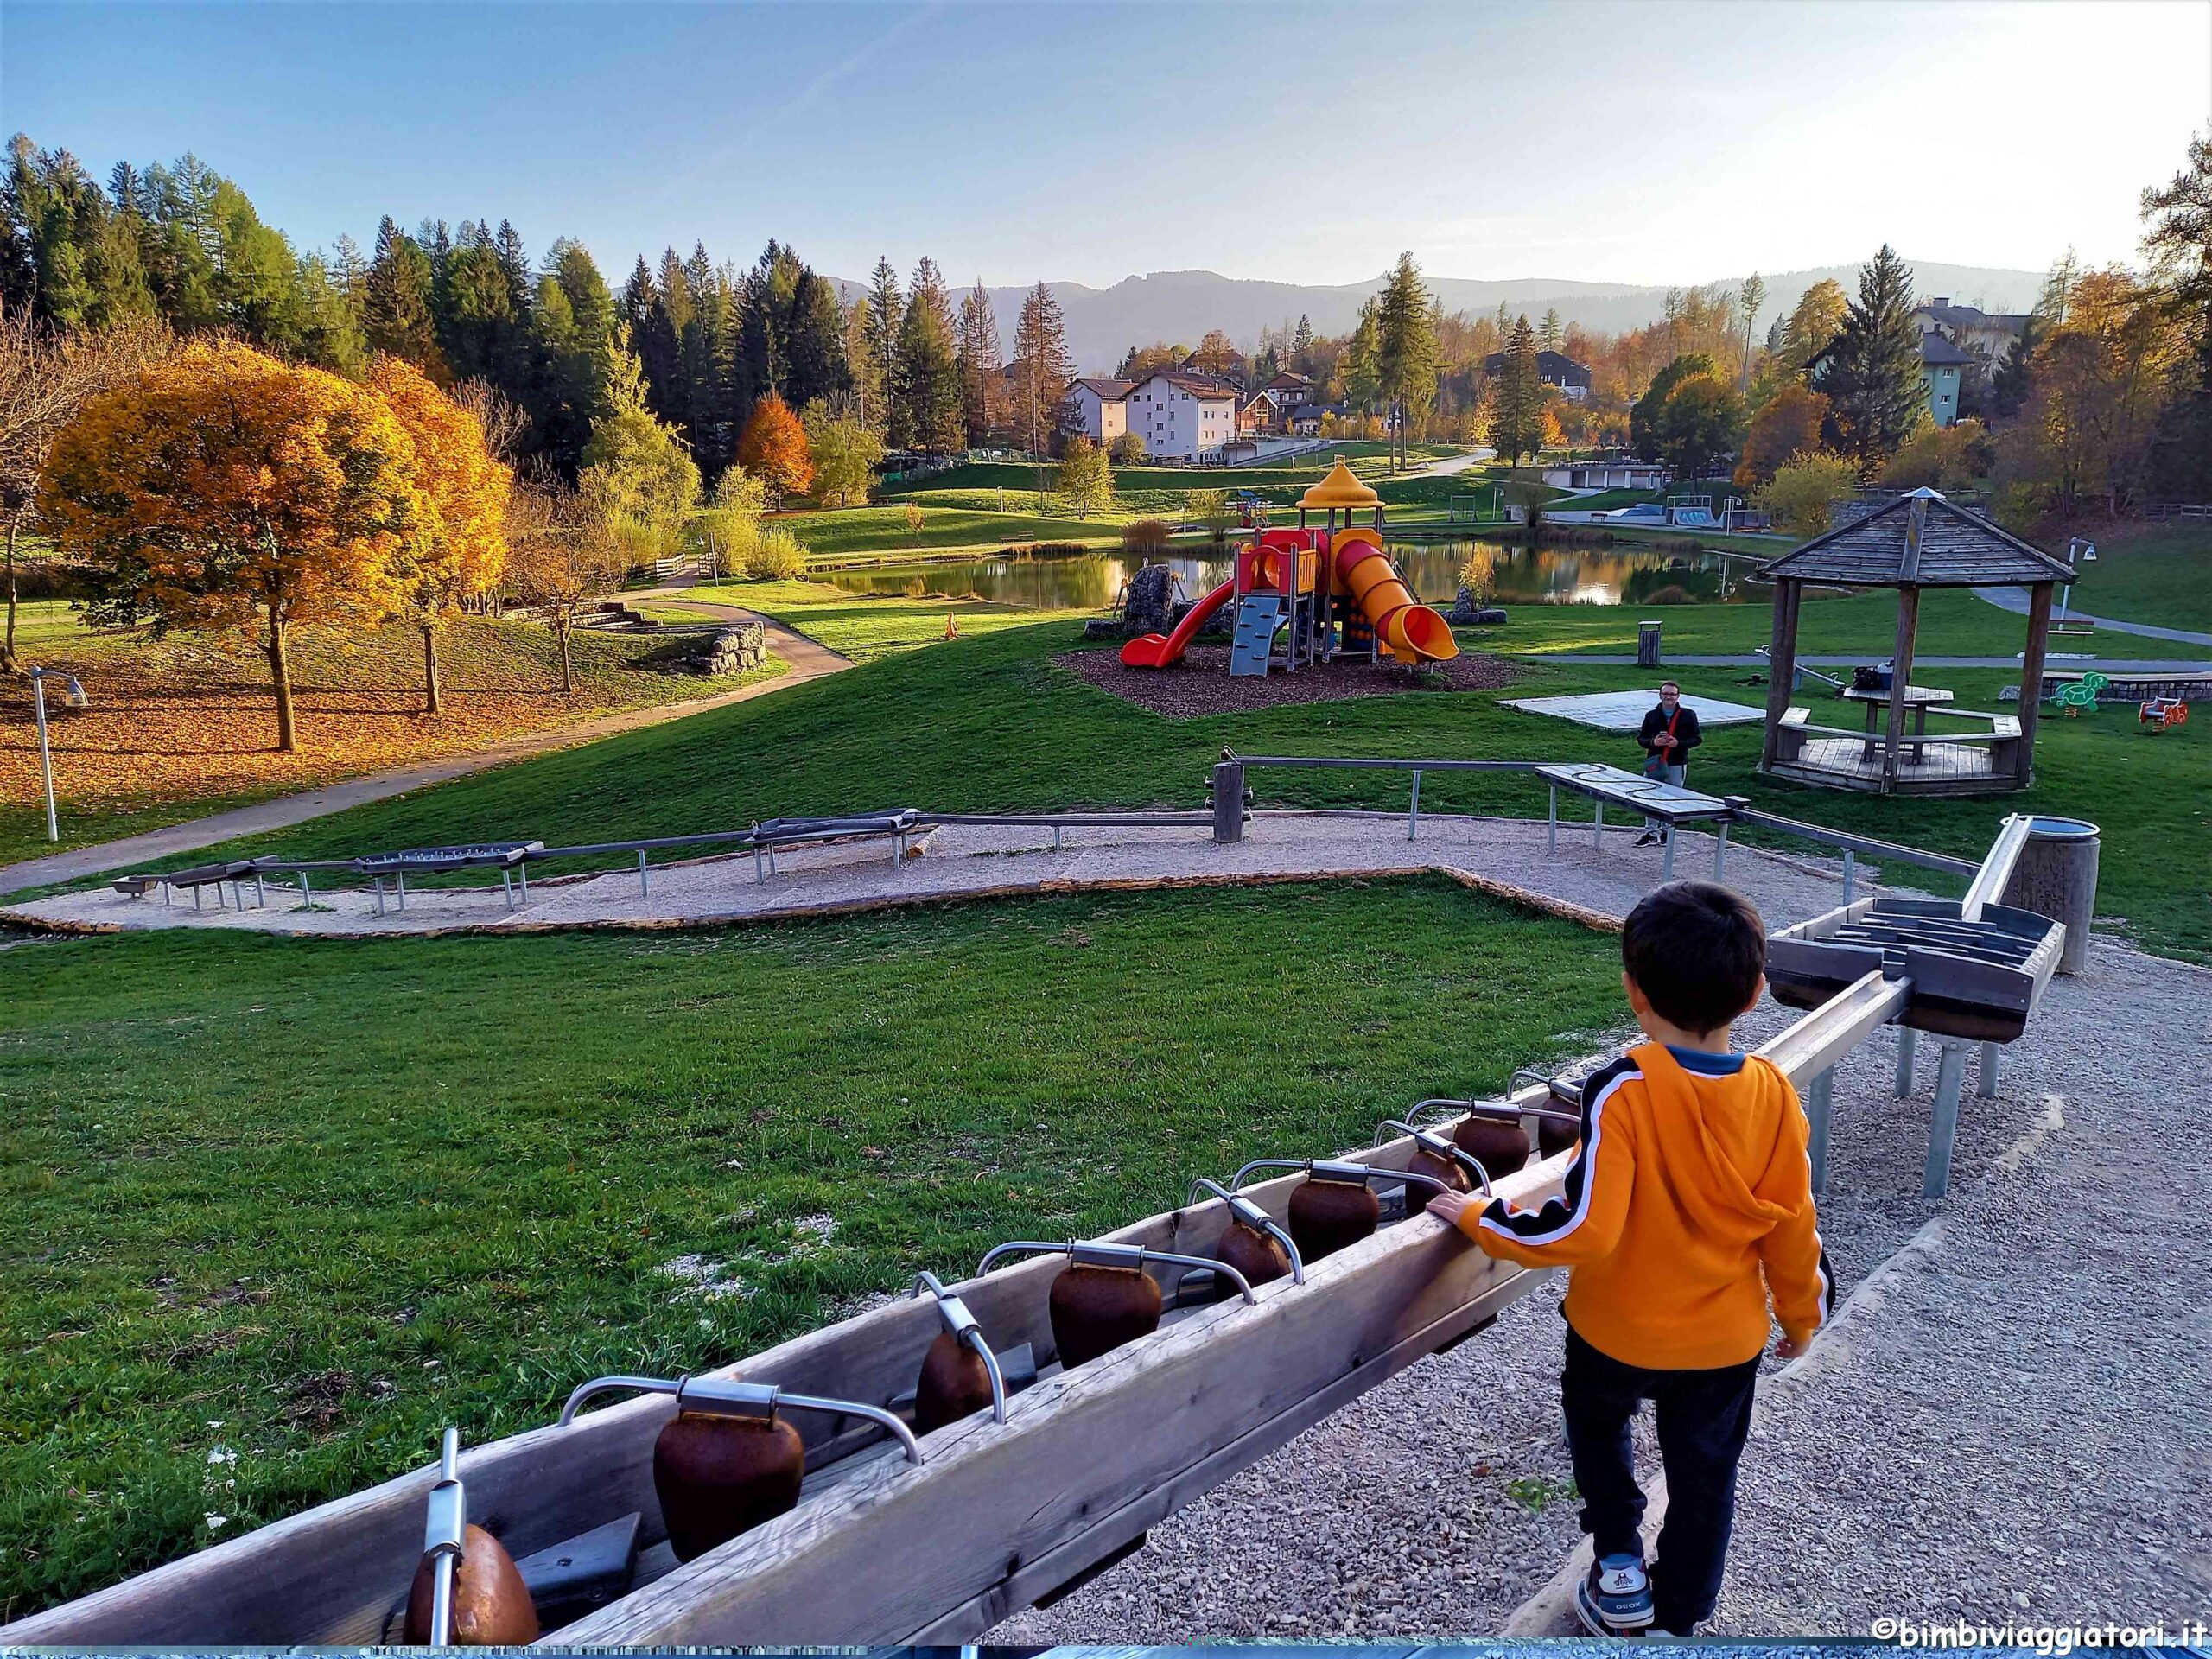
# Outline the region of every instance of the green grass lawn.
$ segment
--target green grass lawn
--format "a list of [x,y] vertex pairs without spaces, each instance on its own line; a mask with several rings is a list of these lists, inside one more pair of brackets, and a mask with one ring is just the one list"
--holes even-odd
[[[2081,578],[2074,589],[2073,606],[2090,614],[2202,632],[2212,632],[2212,523],[2178,521],[2173,523],[2119,526],[2094,534],[2099,559],[2079,566]],[[2145,641],[2145,654],[2171,655],[2165,645]]]
[[[1245,1159],[1365,1145],[1376,1119],[1422,1096],[1503,1088],[1515,1066],[1569,1057],[1622,1018],[1613,941],[1433,880],[1041,899],[716,933],[327,944],[232,937],[106,938],[15,949],[0,1008],[0,1151],[12,1197],[0,1212],[8,1294],[0,1302],[0,1620],[429,1462],[445,1423],[474,1443],[550,1421],[571,1386],[600,1372],[674,1374],[728,1362],[906,1287],[923,1267],[955,1280],[1004,1238],[1086,1236],[1179,1203],[1192,1176],[1223,1177]],[[1266,1009],[1326,1010],[1294,1038]]]
[[1119,520],[1097,518],[1086,521],[1023,511],[1027,499],[1013,500],[1009,503],[1017,510],[1003,512],[964,507],[924,506],[924,524],[918,531],[909,524],[903,506],[872,506],[794,512],[779,515],[768,522],[795,535],[814,561],[826,563],[921,551],[973,550],[981,553],[1030,543],[1116,543],[1120,539]]
[[[1745,653],[1766,646],[1771,639],[1771,608],[1764,602],[1724,604],[1510,607],[1507,626],[1471,634],[1484,648],[1516,652],[1617,653],[1635,649],[1640,620],[1660,620],[1665,651],[1684,654]],[[1919,656],[2013,657],[2024,648],[2027,620],[1960,589],[1930,589],[1923,594],[1916,636]],[[1858,594],[1808,597],[1800,613],[1800,652],[1806,654],[1859,654],[1870,663],[1888,657],[1894,648],[1897,603],[1894,592],[1874,591]],[[2056,642],[2054,648],[2125,658],[2212,658],[2212,650],[2100,630],[2091,636]]]
[[[1531,657],[1520,683],[1502,694],[1422,691],[1169,721],[1090,686],[1050,660],[1078,643],[1070,618],[891,652],[852,670],[756,701],[484,773],[235,845],[313,857],[507,836],[575,843],[720,830],[779,814],[830,813],[893,802],[946,810],[1200,804],[1207,772],[1224,743],[1248,752],[1633,761],[1625,739],[1498,705],[1499,696],[1649,687],[1649,670]],[[2008,810],[2082,815],[2105,826],[2102,912],[2126,918],[2152,948],[2212,961],[2212,896],[2196,879],[2212,849],[2212,812],[2202,788],[2212,721],[2197,721],[2163,738],[2140,738],[2126,712],[2113,709],[2084,721],[2044,720],[2036,788],[1993,800],[1899,800],[1802,788],[1758,776],[1757,726],[1718,728],[1698,755],[1694,786],[1748,796],[1764,809],[1967,857],[1983,853]],[[1255,772],[1252,782],[1268,805],[1400,807],[1406,798],[1402,778],[1360,772]],[[1514,774],[1461,774],[1424,780],[1426,808],[1541,816],[1542,793]],[[1757,705],[1764,690],[1743,684],[1747,669],[1670,670],[1688,690]],[[1963,707],[1992,709],[2005,671],[1956,670],[1942,675]],[[807,627],[801,607],[785,613]]]

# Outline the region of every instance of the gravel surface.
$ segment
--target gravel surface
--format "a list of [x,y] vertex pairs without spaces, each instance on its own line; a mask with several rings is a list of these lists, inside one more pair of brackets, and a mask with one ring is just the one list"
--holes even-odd
[[[1923,1040],[1913,1095],[1894,1100],[1895,1039],[1879,1034],[1837,1070],[1836,1129],[1821,1230],[1846,1294],[1908,1243],[1914,1244],[1766,1403],[1744,1465],[1738,1525],[1715,1634],[1866,1636],[1873,1620],[2168,1623],[2212,1617],[2212,1415],[2205,1400],[2212,1276],[2202,1250],[2212,1168],[2200,1116],[2212,1050],[2212,973],[2100,944],[2086,976],[2055,981],[2025,1038],[2005,1051],[1998,1099],[1965,1098],[1950,1198],[1929,1202],[1918,1193],[1935,1073],[1934,1044]],[[992,1633],[1001,1642],[1448,1636],[1494,1630],[1555,1571],[1578,1537],[1571,1498],[1533,1514],[1522,1500],[1569,1475],[1555,1405],[1560,1331],[1549,1291],[1518,1302],[1484,1336],[1413,1368],[1153,1530],[1148,1548],[1048,1611],[1021,1613]],[[1789,1021],[1770,1002],[1740,1029],[1755,1044]],[[1646,1419],[1638,1433],[1643,1467],[1656,1469]]]
[[1513,684],[1522,671],[1506,658],[1469,652],[1419,671],[1391,662],[1374,664],[1343,660],[1234,680],[1228,674],[1231,652],[1228,645],[1191,646],[1179,664],[1162,669],[1127,668],[1114,650],[1089,650],[1065,653],[1054,660],[1090,683],[1156,714],[1179,720],[1290,704],[1419,691],[1494,689]]

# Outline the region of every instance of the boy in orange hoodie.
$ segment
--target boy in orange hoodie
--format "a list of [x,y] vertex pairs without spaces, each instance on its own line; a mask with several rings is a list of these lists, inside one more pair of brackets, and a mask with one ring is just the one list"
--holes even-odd
[[[1712,1613],[1719,1590],[1759,1361],[1770,1332],[1769,1298],[1783,1333],[1777,1357],[1800,1355],[1833,1306],[1833,1291],[1810,1190],[1808,1122],[1789,1081],[1768,1062],[1732,1050],[1729,1028],[1764,993],[1764,929],[1757,911],[1737,893],[1708,882],[1681,881],[1658,887],[1633,910],[1623,931],[1624,989],[1648,1041],[1594,1073],[1583,1086],[1580,1140],[1563,1177],[1561,1195],[1531,1211],[1454,1193],[1432,1198],[1427,1211],[1461,1228],[1490,1255],[1531,1266],[1569,1268],[1562,1397],[1572,1460],[1596,1560],[1576,1599],[1582,1622],[1596,1635],[1635,1634],[1652,1627],[1685,1637]],[[1635,1478],[1629,1424],[1643,1399],[1653,1400],[1669,1501],[1655,1561],[1647,1573],[1639,1530],[1645,1497]]]

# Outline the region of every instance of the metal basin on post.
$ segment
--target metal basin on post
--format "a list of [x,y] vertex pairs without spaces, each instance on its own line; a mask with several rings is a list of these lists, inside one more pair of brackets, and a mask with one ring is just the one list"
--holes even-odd
[[2074,976],[2086,969],[2098,880],[2101,835],[2099,826],[2080,819],[2037,815],[2000,899],[2005,906],[2032,912],[2064,924],[2066,933],[2056,972]]

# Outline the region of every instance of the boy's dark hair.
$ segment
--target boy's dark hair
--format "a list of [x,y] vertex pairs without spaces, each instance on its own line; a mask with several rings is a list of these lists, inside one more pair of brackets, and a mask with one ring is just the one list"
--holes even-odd
[[1749,1007],[1764,969],[1766,939],[1762,918],[1751,903],[1732,889],[1706,881],[1681,880],[1662,885],[1634,906],[1624,927],[1622,950],[1624,969],[1657,1014],[1683,1029],[1704,1033],[1725,1027]]

